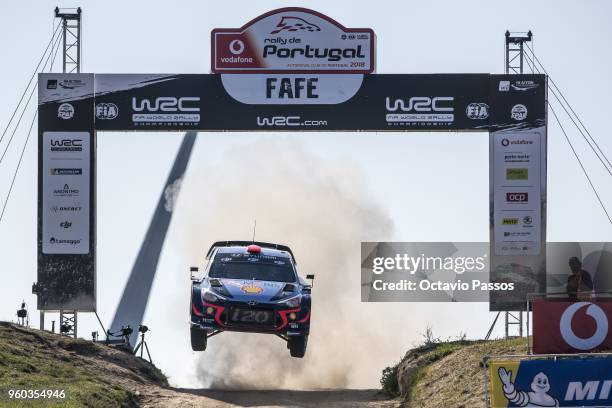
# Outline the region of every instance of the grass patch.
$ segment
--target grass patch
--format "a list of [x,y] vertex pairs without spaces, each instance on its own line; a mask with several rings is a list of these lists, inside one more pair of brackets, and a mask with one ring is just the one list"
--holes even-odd
[[[0,407],[38,407],[42,406],[83,407],[137,407],[135,396],[129,391],[120,387],[109,386],[95,370],[78,360],[78,354],[90,354],[95,352],[93,343],[64,339],[56,340],[60,336],[45,335],[14,328],[7,324],[0,324]],[[35,399],[25,400],[9,399],[8,390],[64,390],[66,399]]]

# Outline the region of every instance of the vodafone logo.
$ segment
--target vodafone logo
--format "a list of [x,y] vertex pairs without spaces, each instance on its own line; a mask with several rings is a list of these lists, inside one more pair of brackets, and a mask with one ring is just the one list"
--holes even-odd
[[229,50],[232,54],[237,55],[239,55],[243,53],[245,48],[245,45],[243,41],[238,39],[233,39],[229,44]]
[[510,145],[531,145],[535,142],[532,140],[521,139],[511,140],[507,138],[503,138],[500,143],[503,147],[507,147]]
[[[609,324],[606,314],[598,305],[588,302],[577,302],[568,307],[561,316],[560,321],[560,330],[563,340],[571,347],[578,350],[588,350],[593,349],[601,345],[607,337]],[[596,324],[596,329],[593,335],[587,338],[578,337],[574,332],[572,328],[572,321],[575,314],[583,307],[587,307],[586,314],[593,318]]]

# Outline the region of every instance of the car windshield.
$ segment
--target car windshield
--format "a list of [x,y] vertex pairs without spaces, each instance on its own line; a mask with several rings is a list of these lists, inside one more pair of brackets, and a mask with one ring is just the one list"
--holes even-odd
[[250,279],[281,282],[295,282],[295,274],[289,258],[258,254],[224,253],[217,253],[209,271],[209,277],[214,278],[239,279]]

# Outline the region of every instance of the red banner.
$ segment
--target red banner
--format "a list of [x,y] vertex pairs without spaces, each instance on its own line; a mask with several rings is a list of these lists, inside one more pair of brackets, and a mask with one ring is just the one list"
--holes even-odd
[[612,331],[609,326],[612,319],[612,301],[582,301],[578,302],[564,301],[555,301],[535,300],[533,304],[533,352],[537,354],[562,353],[581,353],[612,349]]

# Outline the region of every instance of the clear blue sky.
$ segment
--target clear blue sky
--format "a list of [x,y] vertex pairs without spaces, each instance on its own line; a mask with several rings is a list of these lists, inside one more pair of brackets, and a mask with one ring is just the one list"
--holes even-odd
[[[377,69],[378,73],[503,72],[503,43],[505,30],[534,32],[535,51],[605,152],[612,155],[607,119],[612,92],[611,3],[606,1],[460,1],[413,2],[409,1],[304,1],[298,4],[279,1],[234,1],[230,3],[207,1],[103,1],[62,2],[61,7],[83,7],[83,71],[102,73],[209,73],[211,30],[216,27],[238,27],[261,13],[283,6],[304,6],[321,12],[350,27],[372,27],[377,35]],[[274,136],[303,148],[309,156],[325,162],[349,161],[363,173],[363,188],[386,213],[395,227],[387,239],[401,241],[488,241],[488,135],[481,133],[370,133],[364,134],[306,133]],[[180,139],[179,133],[99,133],[98,148],[98,303],[101,316],[108,323],[147,226]],[[29,144],[4,218],[0,224],[0,320],[11,320],[23,297],[34,312],[36,301],[29,288],[36,279],[36,151],[34,137]],[[612,230],[555,122],[549,123],[548,212],[548,241],[610,241]],[[0,6],[4,19],[0,29],[3,81],[0,102],[0,125],[3,129],[51,33],[54,1],[3,1]],[[184,316],[163,315],[164,302],[185,303],[184,298],[168,299],[169,294],[181,293],[189,265],[199,259],[186,259],[180,247],[188,221],[179,217],[171,228],[159,268],[160,274],[146,316],[154,330],[150,340],[162,368],[170,373],[175,384],[194,384],[170,353],[169,341],[187,334],[167,335],[160,332],[170,318],[183,323]],[[484,304],[458,305],[401,305],[414,329],[406,333],[405,345],[389,351],[379,363],[381,368],[417,339],[427,321],[442,338],[466,331],[469,337],[483,337],[493,317]],[[230,150],[266,142],[269,134],[209,134],[199,136],[189,169],[202,169],[228,165],[224,155]],[[612,193],[608,176],[568,123],[571,135],[607,205],[612,209]],[[32,112],[28,112],[0,168],[0,204],[4,200]],[[92,315],[82,315],[80,331],[82,336],[98,328]],[[187,178],[185,192],[179,200],[189,200],[198,190],[197,180]],[[397,305],[371,305],[382,313]],[[355,384],[376,386],[375,379]]]

